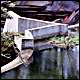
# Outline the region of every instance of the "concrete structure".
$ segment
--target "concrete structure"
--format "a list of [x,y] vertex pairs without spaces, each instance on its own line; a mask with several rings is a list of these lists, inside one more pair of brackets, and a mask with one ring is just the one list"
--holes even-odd
[[[6,21],[3,32],[21,32],[25,33],[25,36],[15,36],[14,38],[15,44],[16,44],[18,49],[20,50],[21,54],[19,52],[19,54],[18,57],[11,62],[1,67],[1,73],[5,72],[6,71],[10,70],[20,65],[24,62],[26,63],[27,62],[26,58],[27,59],[32,55],[34,44],[33,39],[40,39],[47,38],[56,34],[63,33],[63,34],[67,33],[68,29],[67,25],[65,24],[63,24],[51,22],[39,20],[27,18],[23,18],[14,13],[15,12],[10,11],[9,13],[8,11],[9,15],[10,15],[14,18],[10,20],[11,19],[6,19]],[[19,55],[21,55],[23,60],[23,62],[22,62],[20,57]]]
[[40,39],[52,36],[56,34],[60,34],[61,33],[66,34],[68,32],[68,28],[67,24],[64,24],[52,22],[40,20],[28,18],[21,17],[19,16],[15,13],[11,11],[9,11],[9,14],[14,18],[10,20],[11,19],[6,19],[5,25],[3,31],[4,32],[21,32],[25,33],[25,30],[29,30],[33,35],[34,39]]
[[32,47],[33,49],[34,45],[34,39],[31,33],[31,31],[30,33],[27,29],[25,32],[25,35],[23,37],[22,35],[18,36],[14,36],[14,41],[17,46],[17,47],[21,52],[24,46],[26,48],[30,47],[28,48]]
[[[20,52],[16,51],[18,52],[18,57],[12,61],[5,65],[1,67],[1,73],[5,72],[6,71],[10,70],[22,64],[26,64],[27,66],[28,62],[28,59],[32,56],[34,45],[33,39],[34,41],[32,34],[28,31],[27,30],[25,36],[15,36],[14,39],[16,45]],[[14,46],[14,48],[15,48],[15,47]]]

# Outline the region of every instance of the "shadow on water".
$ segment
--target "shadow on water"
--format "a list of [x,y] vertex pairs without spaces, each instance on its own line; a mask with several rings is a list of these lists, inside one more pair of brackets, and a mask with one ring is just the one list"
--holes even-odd
[[56,47],[52,49],[49,49],[41,51],[35,50],[33,53],[33,60],[32,62],[27,68],[23,65],[20,66],[14,69],[9,71],[2,74],[1,77],[3,79],[75,79],[79,78],[79,50],[78,48],[80,47],[69,48],[68,50],[64,49],[59,49],[59,48],[57,49]]

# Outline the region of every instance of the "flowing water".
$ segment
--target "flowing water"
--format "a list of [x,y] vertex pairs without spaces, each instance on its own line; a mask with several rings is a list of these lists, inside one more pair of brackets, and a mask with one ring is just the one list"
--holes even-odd
[[69,48],[68,50],[64,49],[57,48],[49,49],[41,51],[36,50],[36,51],[33,52],[33,59],[31,64],[26,67],[23,65],[21,65],[14,69],[9,71],[2,74],[1,77],[3,79],[70,79],[68,78],[73,79],[78,79],[79,77],[79,46],[77,46],[73,48]]

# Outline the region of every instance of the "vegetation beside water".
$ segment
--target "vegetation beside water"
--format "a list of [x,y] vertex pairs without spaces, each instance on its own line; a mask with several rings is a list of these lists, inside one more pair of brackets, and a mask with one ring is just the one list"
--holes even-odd
[[[51,65],[47,62],[52,60],[54,59],[50,57],[51,56],[54,56],[55,52],[53,50],[52,53],[49,51],[49,53],[47,54],[51,53],[49,54],[54,54],[52,55],[51,55],[44,54],[47,55],[46,58],[47,58],[45,61],[45,65],[44,63],[42,66],[45,66],[45,70],[42,72],[41,73],[40,61],[39,63],[38,62],[36,58],[36,61],[37,63],[33,64],[34,65],[30,67],[33,68],[31,69],[30,68],[31,71],[29,75],[31,79],[39,79],[37,78],[42,79],[54,79],[52,78],[57,79],[63,79],[63,75],[60,75],[58,70],[54,68],[50,69],[46,67],[46,66]],[[2,63],[4,63],[4,66],[6,64],[15,58],[17,55],[15,52],[13,47],[12,46],[14,43],[14,38],[13,40],[14,35],[22,35],[19,33],[2,33],[1,36],[1,66],[3,66]],[[74,44],[75,43],[79,44],[79,36],[71,36],[70,38],[62,36],[58,36],[60,37],[57,36],[55,37],[53,37],[49,38],[49,41],[54,41],[54,40],[58,42],[62,42],[61,43],[63,42],[64,43],[65,38],[69,39],[67,40],[71,42],[72,40]],[[70,75],[71,76],[67,78],[70,79],[75,79],[77,78],[73,75],[74,76]],[[43,61],[45,57],[43,59],[40,57],[40,54],[39,57],[35,57],[37,58],[40,60],[38,61],[42,60]],[[21,75],[19,73],[18,75],[16,70],[15,76],[17,74],[18,77],[19,76]],[[37,65],[39,67],[34,66]],[[7,57],[2,56],[4,55]],[[50,63],[53,64],[53,62]],[[26,70],[27,69],[23,70],[26,71]],[[25,76],[27,75],[25,74],[24,74]],[[47,60],[49,59],[50,59],[51,60]],[[49,58],[48,58],[48,57],[49,55]],[[33,71],[32,69],[33,69],[34,69]],[[16,76],[15,78],[17,78]],[[43,55],[43,52],[42,53]]]
[[7,32],[5,33],[1,33],[1,63],[0,61],[1,65],[2,66],[13,60],[15,58],[16,58],[17,55],[13,47],[14,43],[14,35],[19,35],[17,36],[23,35],[23,33],[19,33],[11,32]]
[[63,37],[65,36],[58,36],[60,37],[56,36],[49,38],[49,41],[51,41],[55,43],[64,43],[69,44],[67,43],[72,44],[74,45],[79,44],[79,36],[77,35],[75,36],[69,36]]
[[12,33],[7,32],[5,33],[1,33],[1,55],[10,47],[14,44],[14,35],[18,35],[19,36],[23,34],[21,33],[16,33],[12,32]]
[[[20,33],[14,32],[11,33],[7,32],[5,33],[1,33],[1,62],[2,62],[6,59],[10,60],[14,59],[10,56],[15,55],[16,58],[16,54],[12,45],[14,44],[14,35],[21,36],[19,35],[24,35],[24,33]],[[79,36],[75,35],[77,36],[66,36],[68,37],[60,36],[55,36],[48,39],[50,41],[53,43],[53,42],[58,43],[60,43],[61,45],[61,43],[74,44],[74,45],[79,44]],[[14,54],[13,55],[13,53],[14,53]],[[4,58],[5,58],[5,59],[4,60]]]

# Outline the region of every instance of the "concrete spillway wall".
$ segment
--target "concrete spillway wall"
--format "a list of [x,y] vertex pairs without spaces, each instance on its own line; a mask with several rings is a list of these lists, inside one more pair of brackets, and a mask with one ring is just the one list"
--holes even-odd
[[23,32],[24,34],[25,30],[29,30],[32,34],[35,40],[36,39],[40,39],[55,35],[56,34],[61,34],[59,35],[66,34],[68,32],[68,28],[67,24],[64,24],[52,22],[40,20],[28,18],[21,17],[17,15],[14,17],[15,13],[11,12],[13,13],[12,17],[13,15],[13,19],[6,19],[5,25],[3,31],[4,32]]

